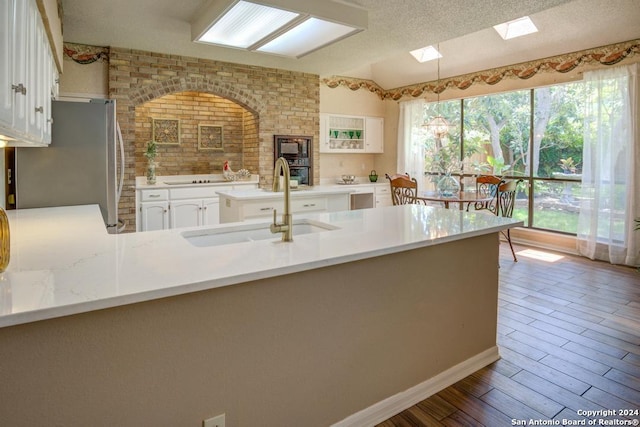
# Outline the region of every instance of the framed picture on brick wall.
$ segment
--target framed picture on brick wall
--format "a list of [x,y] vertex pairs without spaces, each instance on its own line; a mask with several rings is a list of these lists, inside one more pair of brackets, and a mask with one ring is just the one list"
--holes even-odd
[[178,119],[152,118],[152,140],[157,144],[176,145],[180,145],[180,120]]
[[205,150],[224,151],[223,140],[223,127],[219,126],[204,124],[198,124],[198,150]]

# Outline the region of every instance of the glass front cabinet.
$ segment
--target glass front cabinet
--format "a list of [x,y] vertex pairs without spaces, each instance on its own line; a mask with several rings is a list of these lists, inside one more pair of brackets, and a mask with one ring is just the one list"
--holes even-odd
[[383,153],[384,149],[383,138],[383,127],[384,119],[380,117],[372,117],[340,115],[320,113],[320,152],[327,153]]

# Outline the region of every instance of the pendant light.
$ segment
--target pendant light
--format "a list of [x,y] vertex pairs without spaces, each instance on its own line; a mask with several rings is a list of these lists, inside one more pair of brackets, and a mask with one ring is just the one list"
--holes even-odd
[[[436,86],[435,91],[437,95],[437,102],[436,109],[437,115],[434,117],[425,125],[434,136],[436,138],[440,139],[447,135],[449,131],[449,124],[445,118],[440,114],[440,102],[439,97],[440,89],[439,91],[440,81],[440,60],[441,54],[439,54],[437,60],[437,82]],[[440,52],[439,43],[437,47],[438,52]]]

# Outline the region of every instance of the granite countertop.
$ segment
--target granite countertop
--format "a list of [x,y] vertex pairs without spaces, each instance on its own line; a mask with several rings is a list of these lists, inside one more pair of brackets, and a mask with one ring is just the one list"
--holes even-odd
[[[277,235],[270,239],[219,246],[197,247],[182,236],[199,228],[191,228],[111,235],[106,232],[98,205],[15,210],[8,212],[11,232],[11,259],[8,269],[0,275],[0,327],[14,325],[177,295],[368,258],[495,232],[523,224],[516,220],[501,218],[481,212],[473,213],[427,206],[410,205],[294,216],[294,220],[304,217],[332,225],[338,229],[294,236],[294,242],[282,243]],[[227,228],[230,223],[206,228]]]

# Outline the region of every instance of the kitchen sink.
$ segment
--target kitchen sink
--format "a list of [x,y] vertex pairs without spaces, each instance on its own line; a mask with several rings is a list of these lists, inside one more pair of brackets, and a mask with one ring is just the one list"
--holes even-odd
[[[182,232],[181,235],[190,243],[195,246],[200,247],[218,246],[236,243],[273,239],[275,241],[281,241],[280,233],[276,234],[270,232],[270,223],[258,223],[256,224],[244,224],[226,227],[195,230]],[[294,220],[293,227],[293,231],[294,241],[296,236],[307,234],[339,229],[339,227],[324,223],[307,219]]]

